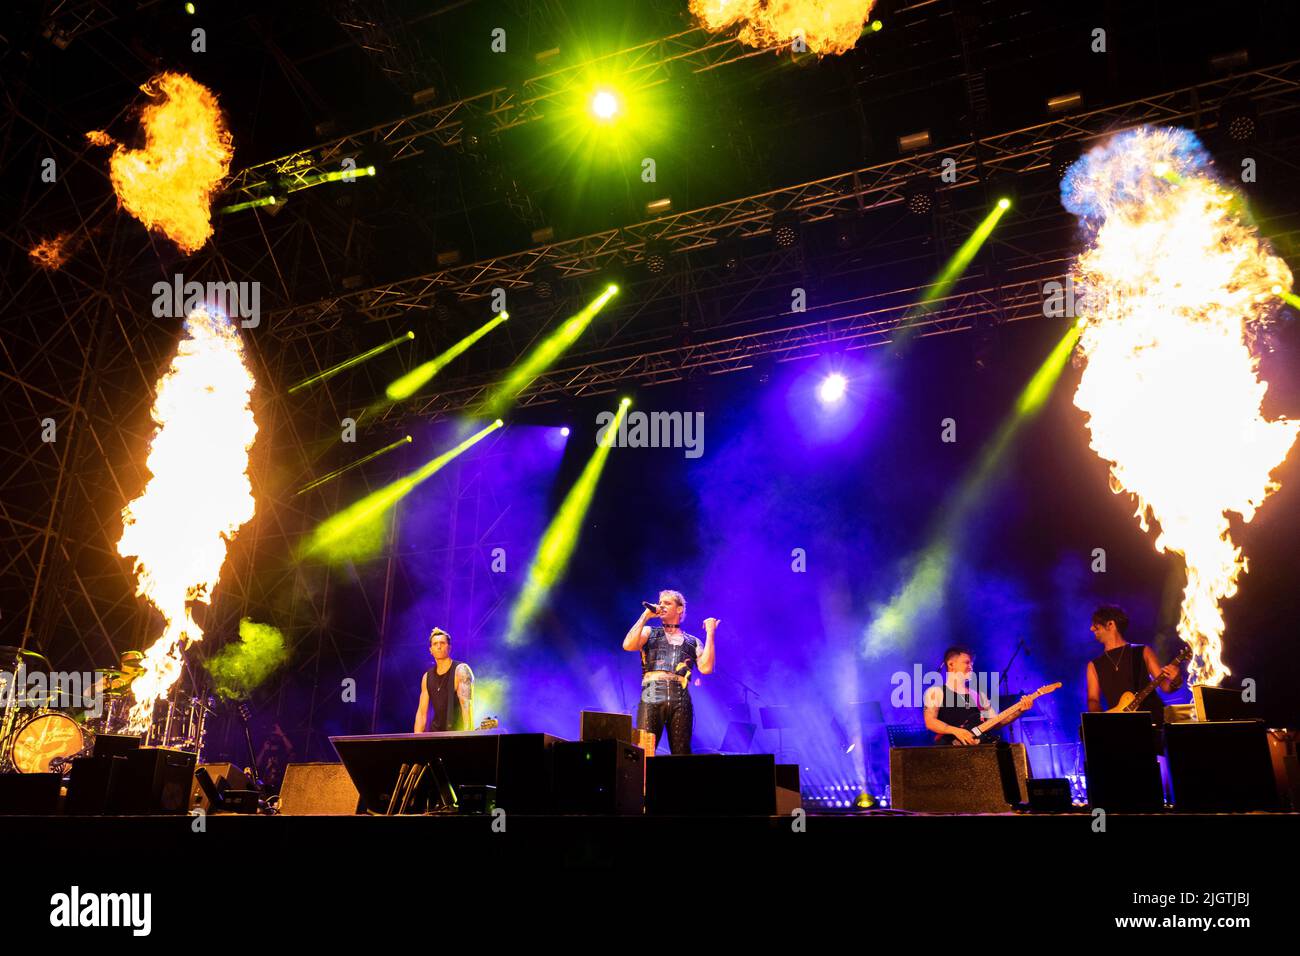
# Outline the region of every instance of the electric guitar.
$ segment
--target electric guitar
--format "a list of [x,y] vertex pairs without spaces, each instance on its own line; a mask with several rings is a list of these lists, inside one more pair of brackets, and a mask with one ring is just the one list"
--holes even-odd
[[[1133,712],[1139,710],[1146,699],[1155,689],[1161,678],[1157,677],[1151,679],[1147,686],[1136,693],[1125,691],[1120,697],[1116,705],[1105,712],[1109,713]],[[1193,652],[1192,648],[1185,644],[1183,648],[1169,663],[1180,666],[1192,656]]]
[[[985,739],[982,735],[1000,724],[1009,720],[1023,711],[1037,698],[1054,692],[1063,686],[1061,682],[1056,682],[1051,684],[1042,686],[1030,694],[1026,695],[1017,702],[994,715],[969,731],[976,737],[976,743],[982,743]],[[953,745],[959,745],[957,738],[949,734],[935,734],[935,743],[941,743],[949,736]]]

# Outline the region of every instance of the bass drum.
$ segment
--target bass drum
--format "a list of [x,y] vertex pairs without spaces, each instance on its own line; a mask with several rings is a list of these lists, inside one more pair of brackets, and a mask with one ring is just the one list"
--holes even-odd
[[82,729],[72,718],[60,713],[44,713],[30,718],[15,732],[11,758],[17,771],[23,773],[62,772],[68,761],[86,751],[94,738]]

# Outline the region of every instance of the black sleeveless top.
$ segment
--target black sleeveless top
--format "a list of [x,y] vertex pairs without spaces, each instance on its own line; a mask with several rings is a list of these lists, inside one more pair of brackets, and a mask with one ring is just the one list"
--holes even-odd
[[455,692],[455,676],[459,663],[453,660],[447,672],[442,675],[438,675],[436,663],[425,672],[424,681],[429,700],[429,712],[425,731],[465,730],[464,717],[459,699]]
[[[946,685],[941,688],[944,696],[942,703],[937,712],[938,719],[947,724],[969,730],[979,725],[984,719],[981,715],[978,693],[958,694]],[[952,735],[943,735],[937,743],[950,745],[954,739]],[[997,736],[996,731],[990,731],[989,735],[991,739]]]
[[[1144,644],[1127,644],[1118,649],[1103,653],[1091,662],[1097,674],[1105,708],[1115,707],[1124,692],[1138,693],[1151,683],[1144,658]],[[1153,690],[1138,709],[1151,712],[1153,724],[1164,724],[1164,705],[1157,692]]]

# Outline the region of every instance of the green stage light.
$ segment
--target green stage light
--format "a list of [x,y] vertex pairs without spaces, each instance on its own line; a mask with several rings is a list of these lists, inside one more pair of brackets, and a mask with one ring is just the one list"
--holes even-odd
[[318,525],[300,549],[299,558],[317,557],[333,563],[365,560],[377,554],[383,545],[386,534],[386,519],[393,506],[429,477],[502,425],[498,419],[411,473],[357,501]]
[[918,304],[919,308],[923,311],[946,296],[964,272],[1010,206],[1010,200],[1004,197],[998,201],[980,224],[966,240],[949,261]]
[[388,400],[395,402],[410,398],[449,364],[489,332],[508,319],[508,312],[502,312],[431,360],[420,365],[388,385],[385,393]]
[[375,347],[295,384],[288,389],[288,394],[293,394],[312,385],[322,382],[345,370],[353,367],[375,356],[396,346],[414,339],[416,333],[409,331],[407,333],[381,345]]
[[494,389],[478,410],[477,417],[499,414],[526,388],[576,342],[590,323],[606,304],[618,291],[618,287],[611,283],[599,296],[578,313],[568,319],[554,332],[539,344],[523,359],[514,366],[503,382]]
[[1274,285],[1271,290],[1272,294],[1282,299],[1288,304],[1295,308],[1300,308],[1300,297],[1284,289],[1279,285]]
[[883,22],[878,19],[871,21],[870,28],[873,33],[880,32],[883,28]]
[[304,485],[296,492],[295,496],[303,494],[332,480],[361,465],[401,446],[412,442],[412,438],[408,435],[365,456]]
[[613,420],[582,473],[570,490],[544,533],[530,564],[525,583],[512,608],[506,640],[507,645],[516,646],[524,642],[526,633],[554,587],[563,576],[582,530],[582,524],[591,502],[602,471],[629,404],[626,399],[621,402]]

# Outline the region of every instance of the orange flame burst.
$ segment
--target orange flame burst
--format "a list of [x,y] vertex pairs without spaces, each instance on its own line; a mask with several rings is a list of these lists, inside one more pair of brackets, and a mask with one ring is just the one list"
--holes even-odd
[[1244,218],[1240,199],[1214,179],[1201,143],[1185,130],[1145,128],[1121,134],[1092,151],[1071,169],[1063,184],[1063,199],[1092,232],[1092,244],[1073,264],[1082,331],[1079,347],[1086,362],[1074,401],[1088,416],[1092,449],[1110,464],[1112,489],[1134,495],[1143,532],[1151,516],[1161,525],[1154,547],[1183,555],[1187,576],[1177,633],[1195,650],[1191,679],[1218,685],[1230,672],[1222,660],[1224,621],[1219,601],[1234,595],[1247,560],[1230,538],[1228,512],[1248,522],[1277,484],[1269,476],[1285,459],[1296,438],[1300,421],[1266,420],[1260,411],[1268,383],[1259,380],[1255,336],[1277,309],[1273,286],[1291,287],[1291,273]]
[[163,614],[165,632],[145,653],[143,672],[132,684],[135,701],[129,720],[133,732],[147,731],[155,701],[164,698],[181,673],[182,651],[204,634],[192,617],[190,602],[209,603],[226,557],[228,543],[255,512],[248,473],[248,454],[258,429],[249,403],[254,381],[245,360],[244,347],[234,323],[200,308],[190,313],[183,338],[167,372],[159,379],[152,416],[158,426],[146,461],[151,476],[142,494],[123,509],[123,534],[116,547],[122,556],[133,556],[138,592]]
[[65,263],[71,250],[69,243],[71,233],[61,233],[56,236],[44,239],[39,242],[29,250],[28,255],[39,267],[51,270],[56,270],[62,267]]
[[[228,172],[233,154],[232,138],[215,97],[207,88],[185,75],[165,71],[140,87],[153,101],[141,110],[140,122],[144,137],[143,149],[131,149],[117,143],[110,161],[111,182],[122,206],[148,228],[162,232],[187,254],[201,248],[213,232],[210,215],[211,198]],[[93,143],[106,146],[114,141],[102,131],[90,131],[86,137]]]
[[852,49],[858,40],[876,0],[690,0],[689,9],[702,26],[711,33],[740,26],[737,39],[745,45],[758,48],[781,47],[802,36],[809,52],[820,54],[840,54]]

